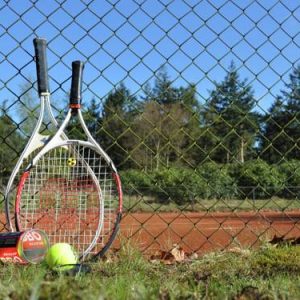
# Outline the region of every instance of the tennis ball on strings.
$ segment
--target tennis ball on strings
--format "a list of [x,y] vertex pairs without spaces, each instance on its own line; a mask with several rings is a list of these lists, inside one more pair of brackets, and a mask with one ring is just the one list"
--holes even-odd
[[50,247],[46,255],[45,259],[50,268],[54,270],[67,270],[72,269],[77,262],[78,261],[77,256],[70,244],[66,243],[56,243]]
[[70,167],[74,167],[75,166],[77,161],[76,160],[76,159],[71,157],[69,158],[68,158],[67,162]]

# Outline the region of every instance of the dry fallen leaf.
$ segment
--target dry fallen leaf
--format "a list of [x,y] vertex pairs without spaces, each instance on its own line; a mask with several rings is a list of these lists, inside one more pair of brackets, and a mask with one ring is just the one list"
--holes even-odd
[[169,265],[173,264],[177,262],[183,262],[185,259],[185,253],[183,249],[178,245],[174,245],[172,250],[170,251],[159,251],[150,257],[150,261],[153,263],[161,262],[164,264]]
[[194,253],[192,253],[189,257],[190,260],[196,260],[200,257],[199,256],[195,251]]
[[171,250],[171,254],[172,254],[176,262],[181,262],[185,260],[185,253],[183,249],[178,245],[174,245],[176,246]]

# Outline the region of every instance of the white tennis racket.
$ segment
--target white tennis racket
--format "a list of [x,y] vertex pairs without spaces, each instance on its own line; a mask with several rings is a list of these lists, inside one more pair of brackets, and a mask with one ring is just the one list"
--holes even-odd
[[[31,228],[37,228],[46,232],[51,243],[64,242],[70,243],[76,250],[82,260],[91,257],[102,256],[107,250],[115,239],[121,218],[122,210],[122,193],[119,175],[111,159],[97,143],[91,135],[84,121],[81,111],[81,94],[83,63],[75,60],[72,64],[72,79],[69,110],[64,121],[51,139],[32,160],[25,170],[18,185],[15,208],[15,218],[17,230],[25,230]],[[78,121],[86,136],[86,140],[63,140],[67,126],[74,120]]]
[[[48,77],[48,69],[46,51],[47,43],[45,39],[39,38],[35,38],[33,41],[35,52],[38,90],[40,101],[40,113],[36,125],[28,142],[18,160],[12,172],[5,190],[4,199],[7,224],[12,232],[14,229],[13,225],[14,207],[14,202],[16,191],[15,187],[20,177],[20,170],[24,170],[24,169],[37,151],[45,145],[49,139],[49,135],[44,133],[43,132],[43,125],[42,127],[46,112],[53,129],[56,129],[58,126],[57,122],[52,112],[50,101],[50,93]],[[62,136],[63,139],[66,139],[66,136]]]

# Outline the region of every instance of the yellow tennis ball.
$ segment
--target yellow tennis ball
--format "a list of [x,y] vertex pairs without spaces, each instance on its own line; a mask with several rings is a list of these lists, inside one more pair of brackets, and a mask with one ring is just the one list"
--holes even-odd
[[48,251],[45,258],[46,262],[50,267],[51,268],[55,270],[66,270],[71,269],[75,266],[72,266],[77,263],[77,256],[72,247],[67,243],[57,243],[53,245],[52,245]]
[[76,164],[76,159],[74,158],[68,158],[67,162],[69,166],[74,167]]

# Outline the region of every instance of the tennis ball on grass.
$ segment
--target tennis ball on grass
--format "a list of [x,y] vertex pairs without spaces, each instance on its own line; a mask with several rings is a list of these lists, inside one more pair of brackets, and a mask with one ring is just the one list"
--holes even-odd
[[47,264],[54,270],[67,270],[72,269],[74,264],[77,264],[77,256],[72,247],[67,243],[57,243],[53,245],[52,245],[48,251],[45,258]]

